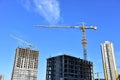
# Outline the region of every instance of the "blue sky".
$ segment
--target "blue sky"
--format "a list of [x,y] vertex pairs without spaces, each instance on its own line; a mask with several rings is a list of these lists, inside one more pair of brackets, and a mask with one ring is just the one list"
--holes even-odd
[[[14,58],[15,54],[15,49],[19,46],[21,46],[28,47],[28,46],[10,37],[11,33],[12,34],[18,37],[31,43],[37,48],[34,48],[40,51],[39,59],[38,80],[45,80],[46,64],[46,58],[62,54],[66,54],[78,57],[83,58],[83,52],[81,42],[82,37],[81,35],[81,31],[78,29],[56,29],[40,28],[34,26],[36,25],[64,25],[73,26],[80,25],[81,27],[81,22],[85,22],[89,27],[89,25],[98,26],[98,30],[94,31],[95,30],[87,30],[86,37],[87,35],[87,50],[88,60],[92,61],[94,64],[94,72],[99,72],[103,72],[103,67],[102,62],[101,51],[100,44],[107,40],[113,43],[114,45],[115,54],[116,58],[117,66],[120,66],[120,39],[119,35],[120,31],[120,1],[118,0],[11,0],[13,1],[7,0],[0,0],[0,32],[0,74],[4,74],[5,76],[5,80],[10,80],[13,67]],[[101,73],[99,76],[103,78],[103,73]],[[118,69],[119,71],[120,73],[120,69]]]

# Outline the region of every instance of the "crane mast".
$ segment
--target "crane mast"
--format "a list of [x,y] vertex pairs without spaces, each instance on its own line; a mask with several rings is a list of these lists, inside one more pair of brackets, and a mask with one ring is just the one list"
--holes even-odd
[[86,47],[87,43],[86,36],[86,31],[84,25],[84,23],[83,23],[81,28],[80,28],[82,31],[82,42],[83,48],[84,60],[87,60],[87,51]]
[[82,42],[83,48],[84,60],[87,60],[87,47],[86,49],[87,45],[86,34],[86,29],[92,29],[96,30],[98,28],[95,26],[85,26],[83,22],[82,25],[80,28],[82,31]]

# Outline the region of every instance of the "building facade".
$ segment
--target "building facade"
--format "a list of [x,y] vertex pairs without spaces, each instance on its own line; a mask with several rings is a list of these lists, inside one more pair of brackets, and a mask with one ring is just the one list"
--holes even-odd
[[16,50],[15,56],[13,69],[12,74],[11,80],[37,80],[38,65],[38,61],[39,51],[33,50],[29,48],[22,48],[18,47]]
[[115,58],[113,44],[111,42],[107,41],[104,42],[106,43],[101,44],[102,56],[103,60],[104,74],[106,80],[119,80],[118,77],[118,71],[117,70]]
[[4,80],[4,75],[0,75],[0,80]]
[[[60,56],[52,57],[48,58],[47,61],[46,77],[46,80],[86,80],[85,77],[86,75],[87,79],[88,80],[94,80],[93,73],[93,63],[89,61],[85,61],[79,58],[73,57],[74,56],[64,55],[58,55]],[[85,67],[86,65],[86,69],[85,71]],[[85,72],[86,70],[86,74]]]

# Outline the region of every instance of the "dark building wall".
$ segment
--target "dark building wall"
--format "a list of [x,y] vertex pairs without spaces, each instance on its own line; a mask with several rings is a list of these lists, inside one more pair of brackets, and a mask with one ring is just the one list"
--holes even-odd
[[[47,61],[46,77],[46,80],[84,80],[85,78],[85,76],[87,76],[87,80],[93,80],[93,63],[89,61],[85,61],[79,58],[73,57],[74,56],[64,55],[59,55],[61,56],[52,57],[48,58]],[[85,70],[85,66],[85,64],[87,69]],[[86,75],[85,72],[85,71],[86,71]]]

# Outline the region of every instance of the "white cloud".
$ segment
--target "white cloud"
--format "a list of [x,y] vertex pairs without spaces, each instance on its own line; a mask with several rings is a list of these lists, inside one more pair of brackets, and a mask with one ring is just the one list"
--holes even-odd
[[42,16],[51,24],[57,24],[55,23],[59,22],[60,18],[60,8],[58,0],[21,0],[23,6],[28,10],[33,10],[40,14]]

